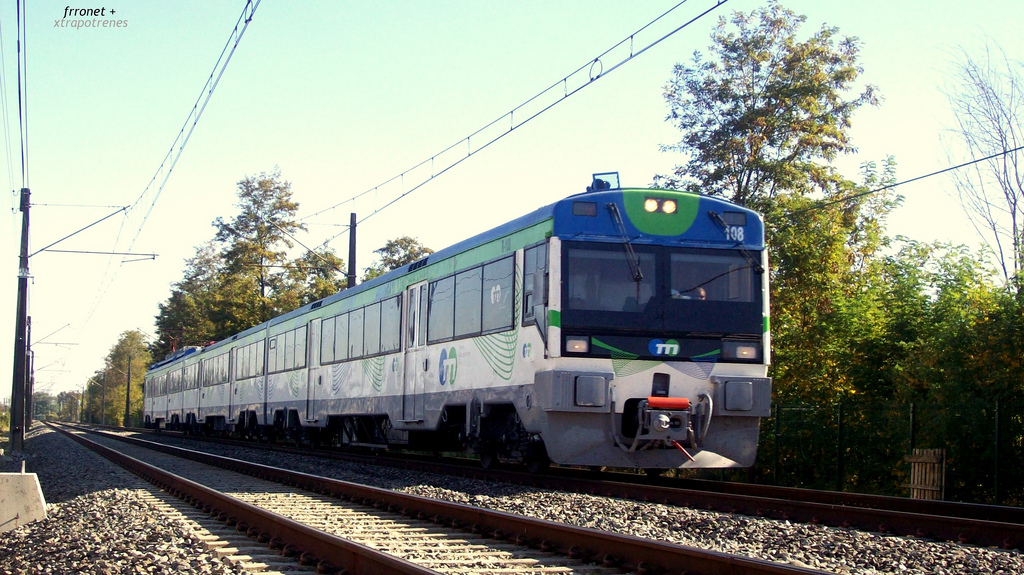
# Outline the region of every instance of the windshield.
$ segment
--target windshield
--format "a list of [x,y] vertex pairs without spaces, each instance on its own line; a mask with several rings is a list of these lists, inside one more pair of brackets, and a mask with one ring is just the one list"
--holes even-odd
[[643,277],[639,283],[633,280],[625,252],[619,244],[564,242],[562,329],[572,332],[588,332],[596,328],[608,332],[674,334],[729,334],[760,335],[762,331],[762,275],[759,265],[760,255],[731,250],[634,245]]

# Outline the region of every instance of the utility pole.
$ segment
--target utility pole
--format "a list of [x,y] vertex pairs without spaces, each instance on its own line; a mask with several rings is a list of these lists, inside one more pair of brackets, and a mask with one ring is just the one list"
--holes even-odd
[[346,289],[350,289],[356,286],[356,228],[357,224],[356,213],[351,213],[350,218],[349,258],[348,265],[347,284]]
[[105,372],[101,374],[102,389],[101,400],[101,425],[105,425],[105,393],[106,389],[105,384]]
[[128,428],[131,422],[130,409],[131,381],[131,377],[132,357],[130,351],[128,356],[126,392],[125,409],[123,423],[123,427]]
[[26,368],[25,409],[25,421],[24,428],[26,431],[30,429],[35,416],[34,409],[34,364],[35,366],[34,355],[31,345],[32,339],[32,335],[31,316],[28,315],[26,325]]
[[28,379],[27,366],[27,328],[28,316],[27,309],[28,305],[29,253],[28,249],[30,192],[29,188],[21,188],[20,209],[22,213],[22,231],[19,262],[15,341],[14,346],[10,441],[12,451],[18,452],[24,449],[26,395]]

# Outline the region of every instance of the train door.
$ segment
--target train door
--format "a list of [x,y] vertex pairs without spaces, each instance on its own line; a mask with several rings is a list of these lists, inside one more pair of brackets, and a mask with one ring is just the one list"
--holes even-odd
[[423,282],[407,289],[404,337],[405,341],[405,365],[403,381],[403,421],[422,421],[424,416],[423,394],[425,387],[426,373],[428,357],[425,342],[425,330],[427,295],[427,283]]
[[322,378],[320,367],[320,333],[321,319],[315,319],[309,322],[307,334],[307,376],[306,421],[312,421],[316,420],[316,399],[322,384]]
[[227,354],[225,360],[227,364],[227,385],[226,383],[227,396],[226,405],[227,403],[225,418],[227,423],[236,423],[236,416],[234,410],[238,403],[238,385],[236,382],[236,352],[238,347],[231,349]]

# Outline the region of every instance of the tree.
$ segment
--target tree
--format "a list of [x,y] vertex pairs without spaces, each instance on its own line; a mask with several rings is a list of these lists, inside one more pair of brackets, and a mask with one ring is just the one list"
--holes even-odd
[[[306,230],[306,226],[294,220],[299,206],[292,198],[290,183],[281,179],[280,170],[275,170],[272,174],[262,173],[258,176],[246,178],[238,182],[238,192],[240,213],[229,223],[218,217],[213,224],[217,230],[215,239],[226,245],[222,255],[224,271],[234,278],[251,278],[259,320],[252,325],[268,320],[282,310],[274,300],[274,296],[281,295],[286,286],[287,248],[293,247],[292,233]],[[234,288],[246,288],[251,282],[243,281],[235,284]]]
[[306,228],[294,219],[299,205],[292,200],[290,184],[282,179],[279,171],[243,179],[238,183],[239,213],[229,223],[218,217],[213,224],[217,231],[213,240],[197,248],[195,256],[187,260],[183,279],[174,284],[170,298],[161,305],[157,320],[157,340],[153,347],[154,356],[162,358],[172,351],[186,345],[203,345],[220,340],[264,322],[275,316],[332,294],[344,288],[343,261],[331,250],[315,253],[309,250],[291,261],[287,249],[294,247],[294,235]]
[[433,250],[421,244],[417,239],[407,236],[403,236],[395,239],[388,240],[384,246],[374,251],[378,256],[378,260],[365,270],[363,281],[367,281],[402,266],[416,261],[430,254]]
[[955,83],[947,89],[947,96],[956,119],[956,125],[951,129],[957,150],[948,152],[951,158],[991,158],[953,173],[957,194],[976,229],[995,253],[1005,282],[1014,280],[1024,266],[1024,151],[1020,150],[1024,143],[1024,62],[1013,60],[998,46],[987,45],[979,58],[973,58],[962,49],[960,60],[955,63]]
[[778,399],[836,401],[855,393],[858,387],[847,366],[852,342],[868,340],[881,323],[879,299],[869,292],[879,285],[876,255],[885,244],[884,219],[900,200],[890,194],[863,194],[874,185],[895,180],[895,160],[887,158],[880,175],[874,162],[863,165],[861,186],[842,177],[829,162],[853,149],[848,133],[853,112],[862,105],[879,103],[872,85],[847,99],[862,71],[857,62],[857,38],[840,37],[835,27],[823,26],[805,42],[796,37],[805,19],[773,2],[748,14],[737,12],[728,21],[722,17],[712,35],[707,57],[695,52],[691,65],[676,64],[664,94],[670,110],[667,119],[682,132],[682,140],[662,149],[684,153],[688,159],[669,176],[656,176],[655,183],[723,197],[761,212],[765,216],[767,241],[771,253],[773,367]]
[[152,359],[144,336],[138,329],[123,332],[104,360],[104,367],[87,381],[88,404],[84,407],[88,414],[83,419],[96,423],[105,422],[112,425],[122,424],[124,418],[129,380],[131,398],[128,404],[132,421],[140,422],[143,405],[143,384],[146,370]]
[[833,189],[840,179],[833,168],[819,160],[832,161],[838,154],[854,151],[847,134],[854,111],[862,105],[879,103],[873,87],[867,85],[857,97],[844,99],[863,70],[857,64],[858,46],[856,37],[837,38],[838,28],[824,26],[806,42],[797,41],[796,34],[805,19],[773,2],[748,14],[735,12],[730,22],[737,30],[733,32],[723,17],[711,36],[710,60],[695,52],[692,66],[677,65],[664,94],[671,110],[667,119],[683,132],[683,139],[675,145],[663,146],[663,150],[682,152],[689,157],[686,164],[677,166],[672,176],[656,176],[657,185],[683,188],[707,194],[724,196],[738,203],[763,210],[765,203],[784,191],[803,195],[813,191]]
[[327,297],[347,288],[347,278],[343,276],[344,260],[328,247],[322,252],[307,251],[304,255],[295,259],[289,269],[290,280],[298,297],[294,307],[298,307]]
[[203,345],[216,338],[217,330],[212,318],[221,281],[221,270],[222,260],[212,240],[196,248],[196,255],[186,261],[184,278],[173,285],[172,293],[166,302],[159,304],[159,313],[156,317],[157,339],[150,350],[155,358],[162,358],[179,348],[192,345]]

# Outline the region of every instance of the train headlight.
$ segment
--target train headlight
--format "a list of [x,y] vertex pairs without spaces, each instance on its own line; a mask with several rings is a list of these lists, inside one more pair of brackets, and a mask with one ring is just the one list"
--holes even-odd
[[677,202],[674,200],[661,198],[649,197],[644,200],[644,210],[649,213],[660,212],[667,214],[672,214],[676,212],[678,208]]
[[752,341],[722,340],[721,358],[725,360],[744,361],[755,362],[761,360],[761,342]]
[[571,353],[589,353],[589,337],[570,336],[565,339],[565,351]]

